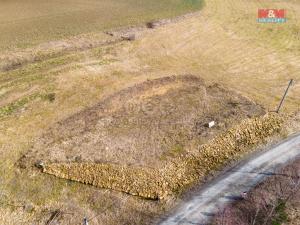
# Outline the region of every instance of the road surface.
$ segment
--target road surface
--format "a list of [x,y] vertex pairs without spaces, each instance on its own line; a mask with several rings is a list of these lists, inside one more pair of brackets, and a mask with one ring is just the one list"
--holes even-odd
[[233,201],[241,197],[241,193],[249,191],[252,187],[265,178],[274,174],[274,171],[291,160],[300,157],[300,133],[287,139],[276,146],[273,146],[268,150],[255,155],[250,159],[225,172],[224,174],[218,177],[207,186],[197,193],[194,194],[191,199],[182,204],[175,212],[159,224],[164,225],[173,225],[177,224],[184,225],[201,225],[208,224],[218,210],[224,207],[225,204]]

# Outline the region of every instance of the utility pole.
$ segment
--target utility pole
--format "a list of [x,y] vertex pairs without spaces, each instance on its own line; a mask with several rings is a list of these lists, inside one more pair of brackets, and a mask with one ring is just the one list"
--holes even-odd
[[276,111],[278,114],[280,110],[285,99],[290,87],[293,83],[293,79],[291,79],[285,92],[277,109]]

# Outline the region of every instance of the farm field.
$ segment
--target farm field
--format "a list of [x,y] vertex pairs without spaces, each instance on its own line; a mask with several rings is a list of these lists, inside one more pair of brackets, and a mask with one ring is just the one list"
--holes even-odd
[[45,0],[19,0],[5,1],[1,0],[0,5],[0,50],[16,48],[22,48],[43,42],[56,40],[90,32],[101,31],[117,27],[141,24],[153,20],[168,17],[172,17],[200,9],[202,0],[171,0],[163,1],[155,0],[151,1],[141,0],[89,0],[85,1],[75,0],[65,0],[67,1],[53,0],[49,1]]
[[[154,167],[160,169],[165,162],[191,152],[243,120],[275,110],[290,78],[295,80],[282,109],[283,113],[293,114],[299,111],[300,94],[300,22],[300,1],[294,0],[271,1],[247,0],[208,0],[200,6],[196,1],[102,1],[105,7],[100,6],[99,1],[1,1],[0,16],[0,32],[0,155],[0,224],[46,224],[58,210],[62,210],[56,224],[80,224],[84,216],[92,219],[90,224],[150,224],[182,200],[180,194],[165,201],[151,201],[125,194],[78,183],[41,173],[34,165],[39,160],[47,159],[56,162],[83,162],[96,160],[101,163],[134,165],[145,169]],[[170,23],[150,29],[145,27],[128,31],[136,35],[136,39],[131,41],[119,38],[119,33],[105,34],[103,30],[126,25],[144,23],[154,19],[179,15],[185,12],[194,11],[200,7],[200,11]],[[258,8],[286,8],[288,22],[283,24],[260,24],[256,22]],[[216,129],[198,136],[198,125],[216,118],[222,123]],[[292,122],[291,132],[299,129],[299,119]],[[150,123],[164,123],[160,133]],[[171,124],[166,113],[176,122],[184,123],[183,127]],[[147,138],[152,131],[159,145]],[[98,110],[107,110],[107,114],[94,113]],[[26,2],[34,2],[34,8],[29,8]],[[101,12],[104,20],[97,20]],[[112,14],[110,8],[118,9]],[[173,77],[184,77],[178,81]],[[137,134],[142,130],[145,136]],[[140,123],[146,119],[149,123]],[[110,137],[106,131],[112,132]],[[68,6],[72,2],[73,8]]]

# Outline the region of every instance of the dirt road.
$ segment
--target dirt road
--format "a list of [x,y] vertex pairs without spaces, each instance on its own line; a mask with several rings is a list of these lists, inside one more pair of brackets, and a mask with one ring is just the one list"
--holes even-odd
[[223,174],[215,179],[213,182],[196,194],[189,200],[181,205],[176,211],[162,222],[161,225],[185,224],[195,224],[200,225],[209,224],[210,220],[218,210],[222,208],[225,204],[238,199],[241,198],[241,193],[246,192],[259,182],[268,176],[272,176],[277,168],[279,168],[284,164],[296,157],[300,157],[300,134],[291,137],[277,145],[272,147],[266,151],[254,156],[250,159],[241,163],[235,167],[227,171]]

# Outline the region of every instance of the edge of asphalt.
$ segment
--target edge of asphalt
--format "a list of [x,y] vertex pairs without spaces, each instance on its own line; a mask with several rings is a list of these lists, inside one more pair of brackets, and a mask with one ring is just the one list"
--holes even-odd
[[[193,199],[193,198],[196,193],[200,193],[216,184],[221,180],[228,176],[229,172],[241,167],[248,163],[254,159],[281,145],[300,135],[300,132],[296,132],[291,134],[287,137],[283,139],[276,140],[272,140],[271,143],[267,143],[266,145],[262,145],[258,146],[256,150],[247,154],[241,158],[236,161],[234,160],[224,167],[219,170],[214,171],[213,174],[209,174],[204,180],[203,182],[199,182],[189,189],[183,194],[181,198],[181,202],[168,212],[155,221],[154,224],[160,224],[170,217],[175,215],[174,214],[181,208],[183,204]],[[290,163],[290,161],[286,162],[278,165],[281,165],[275,168],[277,170],[282,168],[286,165]],[[261,178],[258,183],[262,182],[262,181],[268,177],[268,176]],[[299,154],[295,159],[300,157]]]

